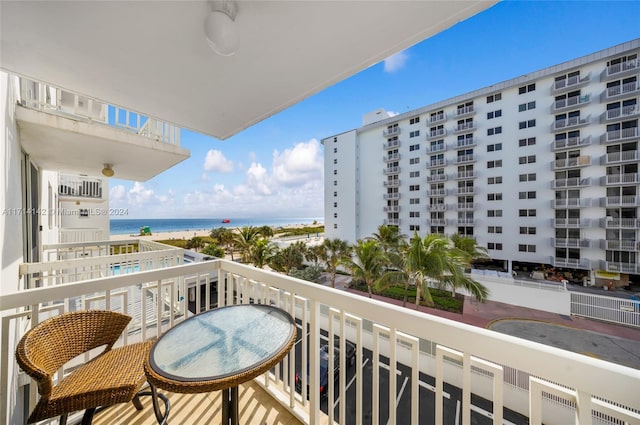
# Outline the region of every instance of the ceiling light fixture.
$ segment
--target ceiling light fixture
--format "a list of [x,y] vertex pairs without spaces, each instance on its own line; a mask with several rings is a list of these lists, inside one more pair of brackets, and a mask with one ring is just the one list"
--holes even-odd
[[229,56],[235,54],[238,44],[238,39],[235,24],[235,20],[237,13],[237,5],[235,0],[210,0],[211,11],[205,20],[204,25],[204,30],[208,44],[214,52],[222,56]]
[[113,169],[111,164],[104,164],[104,168],[102,170],[102,174],[107,177],[113,177],[115,173]]

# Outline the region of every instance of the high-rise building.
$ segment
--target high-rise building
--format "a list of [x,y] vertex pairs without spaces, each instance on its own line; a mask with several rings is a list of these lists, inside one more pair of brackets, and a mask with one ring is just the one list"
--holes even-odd
[[474,237],[480,246],[486,247],[493,263],[506,271],[530,269],[535,265],[547,265],[590,277],[612,279],[618,286],[640,278],[640,182],[638,168],[640,161],[640,59],[640,38],[601,51],[394,116],[379,110],[366,115],[362,127],[323,139],[325,150],[325,211],[326,237],[354,241],[370,236],[382,224],[398,226],[402,233],[410,235],[431,233],[458,234]]

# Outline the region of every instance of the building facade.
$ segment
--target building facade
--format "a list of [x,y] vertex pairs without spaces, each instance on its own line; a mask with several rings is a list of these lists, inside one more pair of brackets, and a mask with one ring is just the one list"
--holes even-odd
[[529,269],[536,264],[574,272],[579,276],[610,280],[621,286],[640,278],[640,183],[638,171],[640,160],[640,134],[638,124],[640,117],[640,38],[601,51],[392,117],[378,113],[382,119],[353,130],[323,139],[325,150],[325,221],[327,237],[345,239],[351,242],[370,236],[380,224],[397,225],[403,234],[456,233],[474,237],[504,271]]

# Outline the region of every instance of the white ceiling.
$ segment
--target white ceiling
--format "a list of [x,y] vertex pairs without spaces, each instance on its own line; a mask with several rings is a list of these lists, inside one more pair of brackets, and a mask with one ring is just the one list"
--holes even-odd
[[453,1],[447,0],[381,1],[273,0],[239,1],[236,22],[240,46],[235,56],[221,57],[210,50],[203,33],[204,20],[210,8],[206,1],[181,0],[167,1],[144,0],[138,1],[13,1],[1,0],[0,5],[0,65],[3,69],[171,122],[183,127],[224,139],[284,109],[289,106],[493,5],[496,1]]

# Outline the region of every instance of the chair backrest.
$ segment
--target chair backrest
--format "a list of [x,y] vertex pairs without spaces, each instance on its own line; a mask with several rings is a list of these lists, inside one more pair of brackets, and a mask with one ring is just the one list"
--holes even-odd
[[53,387],[53,375],[65,364],[72,359],[94,348],[106,346],[105,351],[110,350],[131,320],[130,316],[111,311],[101,310],[87,310],[76,312],[66,313],[50,318],[37,325],[26,333],[18,344],[16,351],[16,359],[20,367],[38,383],[38,390],[41,396],[48,397]]

